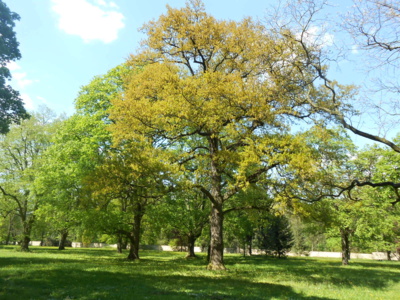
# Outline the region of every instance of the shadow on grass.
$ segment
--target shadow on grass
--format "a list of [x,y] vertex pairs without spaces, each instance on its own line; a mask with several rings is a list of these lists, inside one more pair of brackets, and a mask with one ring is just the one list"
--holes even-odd
[[250,269],[255,268],[267,271],[272,276],[278,276],[295,278],[298,281],[306,282],[309,284],[328,284],[343,287],[365,287],[374,290],[380,290],[386,288],[393,283],[400,283],[400,263],[396,262],[384,262],[352,260],[349,266],[342,266],[340,260],[335,259],[293,258],[279,259],[262,256],[252,256],[250,257],[228,257],[226,260],[226,266],[242,264]]
[[335,298],[308,297],[294,290],[290,285],[297,281],[306,285],[329,285],[339,287],[358,287],[378,290],[387,288],[393,283],[400,282],[400,263],[382,263],[370,261],[353,262],[351,266],[342,267],[339,260],[326,260],[307,258],[272,259],[261,256],[244,257],[227,255],[225,259],[228,272],[210,272],[205,270],[206,262],[206,254],[201,254],[198,259],[184,260],[185,253],[173,253],[150,251],[141,251],[141,261],[126,261],[126,253],[118,254],[114,249],[69,249],[61,252],[54,248],[34,248],[32,253],[17,253],[13,255],[12,249],[4,249],[9,257],[1,257],[2,246],[0,249],[0,299],[172,299],[299,299],[333,299]]
[[218,279],[177,275],[167,276],[158,276],[135,274],[121,274],[112,272],[75,270],[55,269],[43,274],[39,272],[32,272],[29,276],[6,279],[0,293],[0,299],[160,299],[245,299],[268,299],[272,298],[279,299],[314,299],[327,300],[331,298],[307,297],[294,291],[291,287],[279,284],[257,283],[245,280],[237,280],[229,278]]

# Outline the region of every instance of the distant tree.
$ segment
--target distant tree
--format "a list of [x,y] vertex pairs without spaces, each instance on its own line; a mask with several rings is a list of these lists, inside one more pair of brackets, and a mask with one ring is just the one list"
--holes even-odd
[[[36,188],[41,194],[45,202],[38,210],[37,215],[42,219],[52,224],[52,229],[60,234],[59,250],[63,250],[70,230],[80,224],[82,220],[81,212],[79,210],[82,199],[82,179],[95,167],[98,162],[98,153],[96,144],[87,142],[88,137],[86,136],[96,128],[96,132],[101,133],[101,129],[96,123],[79,116],[75,115],[64,121],[60,126],[56,133],[52,138],[52,144],[46,151],[43,156],[44,163],[36,174],[35,183]],[[79,141],[75,138],[79,136]],[[95,139],[91,136],[92,141]]]
[[56,134],[52,139],[52,144],[45,154],[46,162],[37,174],[36,179],[36,185],[46,200],[46,204],[39,209],[40,216],[53,224],[53,228],[61,235],[59,246],[60,250],[64,249],[64,243],[70,231],[78,226],[82,232],[89,230],[87,225],[91,226],[90,231],[96,231],[97,223],[87,221],[86,218],[91,218],[92,214],[82,212],[83,205],[88,210],[97,204],[91,203],[90,194],[85,188],[87,184],[87,178],[91,176],[109,154],[111,143],[110,133],[106,129],[106,124],[109,122],[106,111],[110,105],[111,99],[123,91],[122,78],[130,69],[121,64],[103,75],[94,77],[90,83],[82,87],[75,101],[77,113],[63,122]]
[[308,242],[307,244],[310,235],[307,234],[307,226],[308,224],[303,221],[299,216],[295,215],[290,217],[289,221],[292,229],[293,239],[292,251],[298,255],[306,254],[309,249],[308,248]]
[[17,215],[21,222],[22,232],[20,235],[21,251],[28,251],[31,233],[36,217],[36,212],[40,205],[42,199],[40,193],[37,192],[34,182],[37,173],[43,163],[42,158],[43,152],[49,147],[51,136],[55,132],[56,124],[48,119],[49,111],[33,115],[31,119],[23,121],[20,125],[13,125],[8,134],[0,137],[0,157],[2,158],[0,162],[0,211],[4,208],[11,210]]
[[259,227],[257,237],[257,241],[258,247],[262,250],[264,250],[267,254],[271,254],[280,258],[285,257],[285,255],[291,248],[293,244],[293,235],[291,231],[289,221],[285,216],[281,215],[276,216],[272,215],[266,219],[264,224]]
[[86,183],[91,191],[92,199],[96,204],[99,211],[98,217],[105,221],[98,223],[105,233],[110,234],[121,235],[128,238],[130,247],[128,258],[132,260],[139,259],[139,248],[142,231],[142,222],[147,210],[149,206],[156,204],[158,200],[165,194],[167,179],[165,169],[154,163],[154,159],[150,158],[150,164],[147,160],[149,159],[144,153],[125,151],[108,157],[96,170],[91,176],[88,176]]
[[192,258],[196,257],[194,250],[196,240],[202,235],[203,230],[209,221],[209,202],[200,191],[192,189],[181,189],[167,195],[162,203],[157,206],[153,214],[155,218],[160,218],[160,215],[163,215],[163,228],[165,233],[173,233],[182,238],[187,246],[187,258]]
[[[383,186],[374,188],[366,187],[353,195],[361,200],[362,204],[357,211],[359,216],[358,221],[358,227],[354,234],[361,246],[369,249],[373,251],[386,251],[390,260],[390,253],[395,252],[400,243],[400,231],[399,224],[400,208],[396,205],[399,195],[393,187]],[[380,182],[387,180],[398,182],[400,178],[398,171],[400,167],[400,158],[398,154],[386,148],[377,145],[373,145],[358,153],[356,162],[360,175],[360,180],[368,180]],[[400,138],[399,136],[393,140],[399,144]]]
[[248,255],[252,255],[252,250],[253,242],[256,226],[256,220],[260,212],[255,210],[248,211],[244,210],[240,210],[227,215],[225,222],[225,231],[224,233],[226,241],[230,246],[228,247],[236,246],[240,246],[243,250],[243,257],[248,253]]
[[17,41],[15,33],[13,29],[15,25],[15,21],[20,19],[19,15],[11,11],[4,2],[0,0],[0,134],[8,133],[10,124],[21,119],[25,119],[29,117],[23,105],[23,101],[20,97],[18,92],[14,90],[8,85],[6,83],[11,77],[11,73],[7,67],[7,63],[22,58],[18,48],[19,44]]

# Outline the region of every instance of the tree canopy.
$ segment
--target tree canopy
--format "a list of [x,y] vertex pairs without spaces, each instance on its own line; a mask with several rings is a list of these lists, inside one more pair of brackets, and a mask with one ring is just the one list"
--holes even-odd
[[[283,256],[293,244],[302,253],[310,248],[342,250],[344,264],[348,263],[351,248],[386,250],[389,257],[399,244],[398,203],[400,199],[398,137],[392,141],[357,129],[350,120],[357,112],[352,105],[356,90],[351,86],[343,86],[328,78],[327,53],[322,44],[309,36],[315,16],[323,6],[312,0],[298,1],[288,8],[287,23],[274,18],[268,25],[249,18],[238,21],[217,20],[207,13],[201,0],[189,0],[182,9],[168,7],[165,14],[143,26],[142,30],[146,37],[141,46],[127,61],[82,87],[75,102],[76,113],[60,122],[53,122],[50,111],[33,115],[31,119],[12,124],[8,133],[0,136],[0,234],[21,243],[26,251],[31,237],[51,226],[52,234],[61,234],[60,250],[69,235],[85,243],[93,241],[118,241],[120,250],[130,244],[128,259],[138,259],[141,240],[161,240],[187,247],[189,257],[195,257],[195,245],[209,246],[208,269],[224,270],[224,246],[248,248],[248,254],[255,247]],[[392,148],[386,149],[377,145],[360,151],[354,146],[343,127]],[[380,38],[380,31],[371,34],[371,28],[361,37]]]
[[17,41],[15,31],[14,32],[15,21],[20,19],[19,15],[11,11],[4,2],[0,0],[0,134],[8,133],[10,124],[19,120],[28,118],[28,115],[23,105],[23,101],[20,97],[18,92],[14,90],[11,86],[7,85],[7,81],[11,78],[11,74],[7,66],[9,62],[22,58],[18,48],[19,44]]
[[274,172],[288,170],[304,177],[313,169],[310,152],[301,136],[291,134],[290,122],[306,119],[315,120],[329,107],[340,109],[349,92],[346,88],[338,90],[336,97],[332,98],[324,85],[319,85],[314,81],[318,76],[313,65],[314,59],[310,52],[305,52],[295,40],[295,34],[287,31],[276,33],[250,18],[239,22],[218,20],[206,13],[202,1],[191,0],[183,9],[167,8],[167,13],[155,21],[150,22],[141,28],[147,37],[138,53],[132,55],[128,63],[134,66],[143,66],[143,71],[129,78],[123,99],[114,101],[111,109],[112,129],[116,142],[143,141],[165,151],[168,162],[177,165],[184,173],[191,169],[196,178],[208,177],[207,184],[196,182],[192,185],[201,191],[212,202],[211,219],[211,252],[210,269],[223,269],[223,240],[222,235],[224,208],[230,198],[248,185],[263,179],[275,180]]

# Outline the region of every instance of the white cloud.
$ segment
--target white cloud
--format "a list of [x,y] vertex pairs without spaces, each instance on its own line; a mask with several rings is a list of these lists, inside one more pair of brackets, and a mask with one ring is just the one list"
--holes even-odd
[[25,72],[21,71],[21,66],[15,62],[13,61],[12,61],[7,63],[6,67],[11,71],[12,79],[12,85],[14,85],[15,84],[18,90],[24,89],[26,86],[30,85],[35,82],[38,82],[38,80],[31,79],[27,78],[28,74]]
[[119,8],[119,6],[114,2],[109,2],[109,7],[114,8]]
[[360,48],[356,45],[353,45],[351,49],[351,53],[354,54],[358,54],[359,52],[358,48],[359,49]]
[[109,43],[117,39],[119,30],[126,26],[123,22],[124,17],[123,14],[117,11],[118,6],[114,2],[107,0],[52,0],[52,9],[59,16],[58,27],[64,32],[71,35],[76,35],[82,38],[85,42],[89,42],[97,40],[101,41],[105,43]]
[[27,73],[25,72],[15,72],[15,70],[12,74],[13,78],[17,85],[18,85],[19,89],[23,89],[27,86],[35,82],[38,82],[38,80],[34,80],[26,78],[27,77]]
[[21,95],[20,95],[24,103],[24,105],[26,109],[31,111],[34,110],[35,106],[33,101],[32,99],[29,95],[25,93],[21,93]]
[[48,101],[44,98],[40,96],[35,97],[42,103],[44,104],[48,104]]
[[7,63],[6,67],[12,72],[16,70],[22,69],[21,68],[16,62],[12,61],[11,61]]
[[[324,32],[323,28],[316,26],[310,26],[307,31],[306,30],[303,34],[303,38],[306,42],[314,45],[315,46],[320,48],[332,46],[334,42],[334,35],[326,32]],[[300,38],[301,33],[298,33],[296,37]]]
[[[25,88],[35,82],[39,82],[39,80],[29,79],[27,72],[23,72],[21,66],[17,63],[13,61],[7,63],[6,67],[11,71],[12,77],[11,84],[14,88],[20,92],[20,96],[23,101],[24,105],[26,109],[31,111],[35,109],[35,105],[33,100]],[[35,97],[43,102],[45,102],[45,98],[39,97]]]
[[329,33],[325,33],[322,37],[322,41],[324,46],[332,46],[334,43],[334,35]]
[[107,6],[107,3],[103,0],[96,0],[95,2],[99,5],[103,6]]

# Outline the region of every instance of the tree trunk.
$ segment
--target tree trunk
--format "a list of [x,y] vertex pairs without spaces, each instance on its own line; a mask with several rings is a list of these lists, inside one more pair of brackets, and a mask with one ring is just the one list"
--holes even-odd
[[129,253],[127,259],[130,260],[134,260],[139,259],[138,247],[136,246],[137,244],[136,240],[132,237],[134,236],[130,236],[129,241],[129,245],[130,245],[129,249]]
[[28,235],[24,235],[22,239],[21,244],[20,250],[24,252],[28,252],[29,250],[30,236]]
[[340,229],[341,239],[342,257],[342,265],[347,265],[349,264],[350,256],[350,244],[349,240],[350,232],[349,228],[342,228]]
[[211,230],[210,253],[210,258],[208,268],[210,270],[226,270],[223,261],[223,216],[222,205],[217,206],[213,203],[212,207],[210,223]]
[[194,249],[195,245],[195,242],[197,239],[199,237],[193,234],[189,234],[188,237],[188,252],[186,256],[186,258],[196,258],[197,256],[195,254]]
[[[34,214],[30,214],[30,216],[27,212],[27,205],[25,201],[25,205],[24,210],[20,211],[19,214],[21,218],[23,230],[23,232],[20,251],[26,252],[29,251],[29,247],[31,232],[35,220],[35,216]],[[30,195],[29,194],[29,190],[27,193],[26,191],[26,196]]]
[[44,239],[45,233],[43,230],[41,236],[40,246],[44,246]]
[[386,251],[387,255],[387,260],[390,261],[391,261],[391,251],[389,250],[390,251]]
[[210,222],[211,237],[210,244],[210,258],[208,266],[208,270],[226,270],[223,261],[223,221],[224,217],[223,212],[222,179],[221,173],[219,169],[218,156],[220,140],[214,137],[209,137],[209,144],[211,160],[210,168],[211,174],[211,192],[209,196],[212,203]]
[[65,246],[68,235],[68,230],[66,229],[61,231],[61,235],[60,239],[59,246],[58,250],[65,250]]
[[24,252],[28,252],[29,250],[29,244],[31,240],[30,237],[33,222],[32,218],[31,220],[23,220],[23,235],[21,243],[21,247],[20,250]]
[[248,255],[251,256],[252,256],[252,245],[253,237],[254,236],[250,235],[248,237],[247,235],[248,249]]
[[129,254],[127,258],[130,260],[134,260],[139,259],[139,248],[140,240],[141,222],[143,215],[142,211],[141,206],[139,203],[137,206],[137,211],[135,212],[133,228],[129,236],[130,245]]
[[117,251],[118,253],[122,253],[122,246],[120,242],[118,240],[117,247]]
[[117,249],[118,253],[122,253],[123,251],[121,250],[126,250],[127,248],[127,242],[125,238],[122,234],[118,234],[117,239],[118,239],[117,244]]
[[5,241],[5,245],[8,245],[10,241],[11,233],[9,230]]
[[11,235],[12,227],[12,214],[10,214],[9,224],[8,229],[8,231],[5,243],[7,245],[9,244]]
[[207,249],[207,262],[210,263],[210,254],[211,250],[210,252],[211,247],[211,243],[209,242]]

